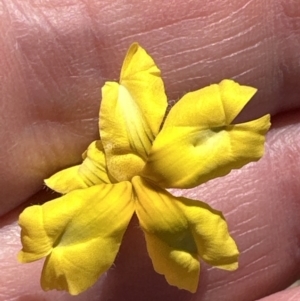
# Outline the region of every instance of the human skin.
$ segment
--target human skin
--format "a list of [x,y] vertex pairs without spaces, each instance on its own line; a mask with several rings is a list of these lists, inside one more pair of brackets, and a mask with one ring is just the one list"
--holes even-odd
[[[130,0],[86,0],[1,0],[0,5],[0,75],[1,79],[0,124],[0,185],[1,189],[0,224],[0,301],[78,300],[83,301],[140,301],[242,301],[287,301],[300,299],[300,289],[283,290],[299,278],[300,248],[300,179],[300,126],[300,7],[297,0],[217,0],[162,1]],[[80,162],[81,154],[90,142],[98,137],[98,115],[101,85],[107,80],[117,80],[124,55],[130,44],[136,40],[152,55],[162,72],[168,98],[174,102],[187,92],[229,78],[260,89],[257,94],[239,117],[237,122],[271,113],[273,126],[267,137],[265,156],[258,162],[191,190],[173,192],[207,202],[224,213],[241,253],[238,270],[234,272],[221,271],[202,264],[199,289],[194,295],[168,285],[162,276],[154,272],[146,251],[143,235],[135,220],[130,224],[114,266],[93,288],[74,298],[63,292],[43,292],[38,285],[43,261],[22,265],[17,262],[16,255],[21,247],[17,222],[18,215],[25,206],[54,198],[56,194],[44,189],[43,180],[57,171]]]

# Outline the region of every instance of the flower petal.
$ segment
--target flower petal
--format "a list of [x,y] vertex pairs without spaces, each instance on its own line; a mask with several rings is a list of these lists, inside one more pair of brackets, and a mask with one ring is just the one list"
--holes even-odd
[[99,122],[100,134],[104,147],[109,171],[118,181],[129,180],[143,168],[153,141],[159,130],[167,107],[167,100],[165,95],[163,82],[160,75],[160,71],[155,64],[151,57],[137,44],[133,44],[130,48],[125,58],[122,69],[121,74],[120,84],[113,82],[107,82],[102,89],[102,101],[100,111],[100,118]]
[[132,200],[132,191],[130,182],[124,182],[116,184],[98,185],[86,189],[76,190],[40,206],[27,207],[20,216],[19,223],[22,229],[21,236],[23,248],[18,255],[18,260],[24,263],[37,260],[48,255],[44,265],[41,282],[44,290],[54,289],[66,290],[75,295],[85,290],[94,284],[102,273],[103,273],[112,265],[119,248],[123,235],[134,211],[134,204]]
[[81,189],[89,187],[94,185],[101,184],[106,184],[111,183],[112,177],[108,175],[106,167],[105,155],[103,149],[101,142],[99,140],[91,143],[87,150],[84,154],[84,160],[82,164],[68,168],[58,172],[49,178],[45,180],[45,184],[49,187],[57,192],[64,194],[76,189]]
[[129,49],[123,63],[120,79],[120,84],[127,89],[137,105],[146,121],[152,135],[154,137],[158,134],[167,106],[167,97],[165,93],[163,80],[162,80],[160,71],[151,57],[145,50],[136,43],[133,43]]
[[191,200],[183,197],[178,198],[171,195],[170,193],[151,184],[139,177],[134,177],[132,181],[136,196],[136,211],[141,226],[144,231],[147,244],[147,248],[155,269],[159,273],[165,275],[169,284],[195,292],[197,288],[199,275],[200,266],[198,257],[215,266],[222,269],[233,270],[237,268],[238,251],[235,243],[228,233],[227,225],[221,212],[217,211],[213,209],[203,202]]
[[[229,124],[239,111],[247,102],[248,97],[252,95],[250,87],[237,86],[230,81],[224,81],[219,85],[213,85],[186,95],[172,108],[164,126],[154,142],[146,165],[141,175],[155,182],[162,187],[189,188],[197,186],[211,179],[225,175],[233,169],[239,168],[252,161],[257,161],[263,154],[264,149],[265,135],[270,126],[270,116],[266,115],[253,121],[235,125]],[[236,90],[244,91],[244,98],[241,91],[234,99],[234,88],[231,89],[231,82]]]
[[200,267],[200,263],[198,257],[196,253],[190,253],[183,250],[177,249],[167,243],[156,235],[150,233],[144,230],[145,238],[147,245],[147,249],[155,270],[158,273],[164,275],[168,283],[171,285],[177,286],[178,288],[187,290],[194,293],[197,289],[199,280]]
[[164,124],[164,128],[168,127],[179,126],[196,126],[204,129],[224,126],[229,125],[256,93],[257,89],[247,86],[240,85],[232,80],[223,80],[218,84],[214,84],[196,91],[188,93],[181,98],[172,108],[169,113]]

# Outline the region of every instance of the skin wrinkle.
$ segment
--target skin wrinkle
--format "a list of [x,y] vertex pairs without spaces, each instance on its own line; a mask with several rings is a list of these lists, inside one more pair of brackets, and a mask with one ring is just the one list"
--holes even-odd
[[[180,72],[197,66],[201,67],[201,65],[206,64],[215,63],[213,62],[219,61],[219,57],[218,59],[209,59],[211,60],[206,59],[205,61],[200,61],[200,62],[196,60],[195,62],[189,64],[175,70],[172,70],[168,73],[171,74],[180,71]],[[226,59],[233,58],[237,55],[243,54],[246,52],[252,52],[256,47],[261,45],[261,42],[258,42],[258,43],[245,49],[240,50],[235,52],[230,52],[230,54],[222,56],[222,60]],[[206,45],[208,46],[205,46],[200,49],[195,49],[188,51],[183,51],[180,53],[175,54],[177,55],[188,54],[192,57],[192,53],[189,52],[201,52],[206,48],[212,48],[211,45]],[[184,80],[176,82],[176,84],[185,82],[184,81]],[[220,44],[220,48],[222,48],[221,43]],[[192,78],[193,81],[196,78]],[[254,66],[252,69],[255,68]],[[205,69],[204,66],[203,69]]]
[[[259,218],[257,215],[253,214],[253,218],[247,219],[247,216],[242,222],[241,220],[238,224],[237,222],[237,227],[240,228],[249,227],[249,229],[252,225],[257,223],[257,219]],[[238,235],[243,233],[244,232],[240,231],[238,229],[234,231],[231,232],[235,235]]]
[[[262,245],[263,241],[259,241],[256,243],[252,243],[251,246],[248,247],[243,250],[243,254],[249,253],[250,252],[255,248],[260,247]],[[261,229],[257,228],[257,230],[263,230],[267,227],[261,227]],[[261,255],[259,258],[265,257],[268,254],[263,254],[265,255]],[[248,233],[253,234],[253,232],[249,232],[245,235],[247,236],[250,237]],[[243,237],[244,235],[238,235],[239,238]],[[254,262],[252,261],[251,260],[251,264],[247,265],[249,266]]]
[[[235,36],[239,36],[238,37],[243,35],[243,33],[246,34],[249,29],[257,27],[257,25],[253,25],[247,26],[244,30],[242,27],[242,34],[240,31],[232,36],[232,33],[237,31],[233,28],[231,26],[229,32],[223,30],[222,36],[222,40],[220,41],[216,35],[211,35],[211,33],[213,33],[215,28],[212,28],[212,26],[207,25],[207,28],[204,27],[204,29],[199,29],[199,32],[204,31],[205,35],[208,36],[208,40],[209,42],[206,46],[202,44],[202,51],[207,47],[211,48],[218,45],[220,46],[226,42],[234,42],[231,40],[234,40]],[[247,41],[244,40],[244,43],[247,42],[251,41],[251,37],[249,35]],[[257,41],[257,35],[253,35],[252,40],[254,36]],[[261,35],[261,31],[259,34]],[[250,38],[250,40],[249,41],[249,36]],[[216,26],[215,23],[214,26]],[[198,32],[198,27],[197,30]]]
[[246,224],[250,223],[257,218],[256,217],[255,215],[253,216],[252,216],[247,219],[245,219],[238,224],[238,227],[243,226]]
[[[265,229],[269,227],[268,225],[264,225],[264,226],[257,227],[249,230],[247,231],[243,231],[243,233],[241,234],[236,235],[240,237],[246,236],[245,235],[249,237],[250,235],[248,234],[254,234],[252,233],[260,232],[260,231]],[[255,245],[251,245],[251,247],[250,248],[254,246]]]
[[[247,48],[239,50],[240,51],[233,52],[229,52],[231,53],[227,55],[225,54],[222,58],[222,60],[229,58],[234,58],[239,55],[242,54],[246,53],[247,56],[249,52],[250,53],[254,51],[254,50],[262,45],[264,41],[260,41],[255,44],[247,47]],[[205,62],[209,63],[214,62],[214,60],[208,60]]]
[[[236,283],[242,282],[246,279],[253,278],[253,276],[256,276],[256,274],[262,271],[264,272],[275,267],[276,267],[276,263],[272,264],[270,264],[266,267],[263,267],[254,271],[253,272],[242,277],[238,279],[236,279],[222,284],[221,282],[219,286],[214,287],[214,291],[215,289],[219,290],[222,290],[225,284],[226,285],[235,284],[236,286]],[[254,299],[248,299],[251,300],[256,300]],[[241,299],[237,299],[235,300],[239,300]],[[239,296],[234,296],[237,297]]]
[[[209,37],[210,41],[211,42],[206,44],[208,45],[203,45],[201,49],[202,51],[207,48],[218,48],[215,46],[220,46],[226,42],[234,42],[232,41],[235,37],[239,37],[246,34],[253,29],[253,28],[258,26],[257,24],[253,24],[252,26],[251,22],[242,33],[240,32],[237,33],[232,36],[230,34],[224,35],[227,32],[223,32],[223,37],[221,41],[220,41],[216,35],[211,34],[215,31],[214,30],[207,20],[205,18],[204,26],[198,29],[198,27],[195,28],[202,36],[204,32],[204,34]],[[172,43],[176,41],[177,39],[181,38],[180,39],[184,38],[184,36],[181,32],[181,36],[178,38],[178,33],[175,37],[173,36],[171,40]],[[190,31],[190,29],[193,24],[194,23],[190,24],[187,24],[187,29],[183,29],[183,33]],[[170,43],[170,41],[165,41],[164,44],[160,44],[156,44],[156,47],[162,45],[166,46],[165,44]],[[186,51],[190,51],[189,50],[185,50],[181,52],[177,50],[177,54],[182,54]],[[182,44],[186,49],[190,49],[190,47],[186,48],[186,44]],[[173,25],[173,24],[169,25],[168,25],[171,29]],[[167,54],[163,57],[166,57],[171,56]],[[216,23],[214,21],[214,25],[220,22],[220,21]],[[165,26],[163,30],[166,30]],[[200,20],[198,19],[199,20],[194,20],[196,21]]]
[[[246,278],[238,278],[240,279],[235,279],[229,282],[225,281],[223,280],[225,279],[218,280],[220,281],[214,281],[216,282],[209,284],[211,285],[207,285],[207,290],[213,290],[217,288],[217,289],[221,290],[224,286],[228,284],[232,284],[237,281],[244,281],[242,280]],[[257,272],[256,268],[252,269],[255,270],[252,275]],[[261,268],[260,270],[265,270],[265,268]],[[259,260],[256,260],[256,262],[259,262]],[[250,275],[249,275],[250,278],[252,276]],[[246,276],[248,279],[248,275]]]
[[[56,99],[60,99],[63,97],[62,101],[60,101],[60,105],[59,107],[62,112],[65,112],[67,108],[62,105],[69,105],[69,100],[67,99],[71,97],[70,92],[73,90],[72,94],[74,94],[74,99],[78,99],[78,93],[75,97],[75,83],[70,86],[68,90],[64,90],[64,95],[61,90],[57,84],[57,80],[55,78],[52,74],[53,72],[49,70],[48,65],[46,64],[44,59],[45,55],[49,56],[49,53],[40,52],[38,55],[41,61],[40,62],[45,64],[45,67],[40,69],[43,71],[46,70],[50,71],[47,77],[43,73],[43,77],[51,79],[50,83],[53,82],[50,86],[48,81],[47,86],[46,93],[43,93],[48,101],[53,104],[53,106],[57,105],[57,101],[52,101]],[[73,74],[71,75],[78,74],[78,65],[72,63],[68,63],[68,61],[72,60],[72,52],[70,58],[64,65],[60,66],[60,62],[64,61],[61,58],[59,61],[59,69],[53,69],[57,72],[65,69],[63,76],[59,78],[63,80],[61,84],[61,87],[66,81],[69,77],[68,74]],[[62,35],[61,33],[61,39],[57,38],[53,39],[52,37],[53,35],[51,30],[49,35],[50,37],[49,41],[45,41],[45,46],[49,48],[49,44],[51,47],[56,47],[60,48],[56,51],[58,53],[63,57],[64,52],[60,52],[63,48],[66,54],[67,54],[66,46],[60,46],[64,44],[61,43],[62,40],[63,42],[65,33]],[[60,92],[54,95],[50,98],[47,94],[47,90]],[[78,82],[84,83],[78,75]],[[35,70],[41,67],[37,64],[36,64]],[[54,64],[52,60],[50,60],[50,64]],[[52,24],[51,28],[55,28],[56,27]],[[41,76],[36,76],[37,79]],[[49,32],[48,28],[46,32]],[[30,54],[31,52],[31,46],[30,48]],[[67,66],[73,66],[71,68]],[[51,24],[49,21],[48,24]],[[32,56],[37,58],[34,55]],[[99,92],[99,89],[96,91]],[[70,54],[70,48],[69,51]],[[58,87],[58,89],[55,88]],[[34,94],[33,97],[34,99]]]
[[[191,18],[186,18],[182,20],[175,21],[173,20],[168,24],[165,23],[163,26],[158,26],[157,28],[153,28],[153,27],[149,30],[143,32],[139,32],[137,36],[142,37],[145,35],[153,34],[157,34],[161,32],[163,30],[167,32],[169,28],[171,29],[175,26],[179,26],[183,28],[183,30],[187,31],[191,28],[191,24],[195,24],[195,21],[203,23],[203,28],[202,26],[200,32],[202,33],[206,31],[210,26],[209,26],[205,24],[209,23],[211,18],[216,18],[216,13],[211,14],[211,15],[199,18],[199,14],[195,17]],[[125,38],[121,38],[120,41],[122,42],[129,39],[135,37],[136,39],[137,34],[135,33],[131,35],[127,35]],[[167,42],[174,41],[174,39],[178,38],[178,35],[172,38],[171,40],[171,38],[167,41],[165,41],[159,44],[156,44],[156,47],[164,45]],[[225,21],[225,20],[230,17],[226,17],[217,22],[218,23]]]
[[[267,257],[267,255],[263,255],[261,256],[260,256],[256,259],[255,259],[248,264],[247,264],[242,267],[247,268],[251,267],[254,265],[253,269],[254,273],[258,271],[256,266],[258,263],[258,266],[262,264],[264,264],[264,262]],[[221,287],[228,284],[228,282],[225,281],[227,280],[222,279],[220,280],[214,281],[214,282],[206,286],[209,291],[211,286],[213,290],[215,287],[219,288],[223,288]],[[237,280],[232,280],[230,283],[232,283],[236,281]],[[275,266],[276,263],[275,263],[271,266]],[[265,269],[260,269],[263,270]]]
[[[250,201],[246,201],[241,204],[240,203],[238,208],[234,208],[228,213],[230,214],[234,214],[238,213],[239,210],[243,210],[243,211],[246,209],[242,207],[246,207],[252,204],[252,202]],[[244,185],[243,183],[243,188],[235,189],[235,193],[237,197],[244,197],[245,195],[242,191],[243,189],[247,189],[247,187],[244,187],[248,184]],[[231,192],[226,192],[226,194],[229,193]]]
[[[36,65],[37,66],[39,62],[42,64],[42,68],[44,72],[50,74],[49,68],[45,68],[45,64],[41,58],[39,54],[38,59],[40,60],[36,61],[36,57],[31,61],[30,56],[26,56],[26,52],[24,52],[24,47],[26,51],[26,47],[21,46],[26,39],[28,39],[28,36],[39,36],[39,32],[37,29],[36,22],[40,22],[42,18],[32,18],[30,24],[31,33],[26,32],[26,36],[20,35],[21,28],[17,25],[22,23],[24,18],[20,21],[14,23],[14,27],[16,32],[16,39],[20,41],[18,43],[20,48],[18,52],[22,54],[22,61],[20,61],[20,67],[25,67],[30,69],[30,72],[28,69],[23,74],[22,78],[24,79],[24,87],[30,87],[29,81],[28,83],[28,78],[34,78],[39,79]],[[47,94],[52,90],[47,87],[43,81],[39,80],[35,83],[35,87],[41,85],[41,88],[44,89]],[[27,88],[28,94],[28,98],[34,98],[35,95],[29,94],[29,89]],[[11,8],[14,12],[15,15],[19,11],[13,7]],[[39,39],[37,45],[39,45],[41,41]],[[20,72],[24,68],[19,68]],[[23,15],[28,15],[23,12]],[[31,45],[29,50],[32,50]],[[23,63],[26,66],[22,66]],[[33,76],[28,76],[31,75]]]
[[244,76],[249,74],[250,73],[259,69],[259,66],[254,66],[256,67],[252,67],[248,69],[247,70],[237,74],[231,78],[234,79],[244,77]]
[[[290,1],[284,1],[282,0],[277,2],[276,10],[281,17],[275,25],[275,29],[278,33],[278,46],[281,59],[279,63],[279,69],[281,77],[281,87],[280,92],[284,97],[284,92],[282,88],[284,87],[290,91],[294,91],[290,97],[296,101],[299,99],[299,90],[298,79],[300,75],[300,55],[299,51],[293,51],[293,49],[299,49],[300,45],[300,40],[299,35],[300,31],[299,12],[299,7],[298,10],[292,0]],[[289,60],[293,61],[293,65],[288,62]],[[287,32],[284,35],[282,28]],[[289,12],[293,11],[293,13]]]
[[267,254],[265,255],[264,255],[260,257],[255,260],[254,260],[248,264],[244,265],[247,267],[251,267],[252,265],[256,265],[258,262],[260,265],[260,262],[265,260],[266,259],[268,254]]
[[[97,34],[99,26],[96,21],[95,18],[92,17],[93,13],[93,11],[91,7],[89,6],[87,2],[83,1],[82,2],[84,6],[84,10],[85,10],[87,15],[86,19],[89,24],[90,24],[91,30],[91,34],[93,38],[95,46],[95,48],[99,48],[96,46],[99,44],[98,40],[98,34]],[[104,9],[105,9],[105,7],[101,8]]]
[[[132,16],[130,21],[138,20],[138,23],[142,22],[140,28],[134,27],[130,28],[128,37],[132,37],[134,35],[142,33],[154,34],[163,27],[167,29],[171,25],[181,25],[181,22],[185,22],[185,20],[193,20],[199,17],[199,12],[201,16],[206,16],[210,14],[210,12],[214,12],[214,10],[205,11],[205,6],[208,7],[206,4],[193,1],[187,1],[185,5],[180,7],[180,11],[179,12],[176,5],[172,5],[170,0],[166,3],[159,2],[159,6],[157,1],[152,1],[152,5],[147,6],[146,13],[153,16],[153,24],[143,22],[144,18],[145,11],[145,7],[142,2],[136,3],[138,2],[130,0],[132,1],[127,1],[128,5],[128,10],[123,14],[126,16]],[[133,17],[132,10],[134,5],[134,15]],[[162,14],[164,14],[164,18],[160,18]],[[199,6],[201,6],[201,10],[199,10]],[[176,3],[176,0],[171,2]]]

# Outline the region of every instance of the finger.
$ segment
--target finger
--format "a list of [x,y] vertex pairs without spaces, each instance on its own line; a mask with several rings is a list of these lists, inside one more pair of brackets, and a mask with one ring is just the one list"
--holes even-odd
[[247,118],[269,112],[273,113],[299,107],[298,95],[300,88],[296,80],[299,76],[300,37],[298,20],[299,9],[293,0],[277,0],[270,3],[257,0],[227,1],[209,2],[195,1],[164,3],[158,0],[149,2],[145,0],[126,5],[121,1],[56,1],[35,3],[30,0],[2,1],[1,34],[5,39],[0,40],[1,45],[0,70],[2,80],[1,91],[3,99],[0,111],[2,118],[0,136],[2,143],[0,153],[2,198],[1,202],[0,215],[7,212],[38,191],[42,185],[42,179],[56,171],[79,161],[81,152],[97,135],[97,119],[99,107],[100,89],[106,79],[117,79],[124,53],[131,42],[138,41],[151,53],[162,70],[169,99],[176,100],[185,93],[224,78],[234,78],[242,83],[258,87],[259,92],[242,117]]
[[[231,273],[214,269],[203,264],[200,277],[200,285],[197,293],[192,295],[169,286],[163,277],[154,273],[152,265],[148,257],[142,233],[136,223],[132,223],[125,236],[120,252],[114,265],[99,281],[95,287],[88,291],[82,296],[97,296],[99,300],[123,301],[137,300],[178,301],[219,300],[221,295],[223,301],[253,301],[285,288],[295,281],[300,276],[298,267],[300,261],[298,249],[300,228],[299,223],[299,191],[300,159],[298,155],[300,146],[299,141],[299,113],[284,116],[274,121],[275,126],[268,136],[267,153],[261,161],[252,164],[231,173],[226,177],[214,180],[196,189],[185,191],[175,191],[176,195],[180,193],[188,197],[208,202],[215,208],[223,211],[225,216],[228,221],[230,230],[237,242],[241,253],[239,270]],[[3,291],[12,295],[16,286],[20,296],[31,294],[36,290],[39,296],[47,298],[48,294],[42,293],[37,284],[41,271],[41,261],[35,264],[19,265],[16,261],[15,255],[20,248],[19,235],[19,230],[15,222],[2,228],[1,255],[3,260],[0,260],[0,283],[4,284]],[[63,300],[68,300],[67,294],[57,293],[56,298]]]
[[257,300],[258,301],[295,301],[300,299],[300,288],[298,287],[296,288],[294,288],[286,290],[283,291],[275,294],[273,294],[265,298]]

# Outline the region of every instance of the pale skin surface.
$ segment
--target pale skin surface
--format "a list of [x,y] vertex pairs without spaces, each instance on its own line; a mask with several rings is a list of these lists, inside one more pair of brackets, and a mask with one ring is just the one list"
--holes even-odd
[[[218,0],[163,1],[111,0],[50,0],[1,0],[0,5],[0,75],[1,79],[0,126],[0,185],[1,189],[0,224],[0,301],[84,300],[115,301],[147,300],[166,301],[241,301],[279,301],[300,300],[300,288],[279,292],[299,278],[300,189],[300,111],[300,6],[298,0]],[[138,41],[155,59],[162,71],[169,99],[178,100],[184,93],[227,78],[233,78],[241,83],[257,87],[259,92],[240,118],[244,120],[270,112],[273,116],[273,128],[268,135],[265,156],[261,161],[190,191],[178,192],[195,199],[200,199],[223,211],[241,252],[240,267],[237,272],[225,272],[202,265],[199,291],[193,295],[167,285],[163,277],[155,273],[147,256],[142,234],[135,221],[129,227],[115,265],[93,288],[75,298],[61,292],[44,293],[38,286],[42,262],[23,265],[16,262],[16,254],[20,248],[19,229],[16,223],[21,204],[39,203],[56,196],[44,190],[36,196],[32,197],[43,188],[43,179],[63,168],[79,162],[81,154],[89,142],[97,138],[97,116],[99,108],[100,88],[106,80],[117,79],[125,52],[133,41]]]

